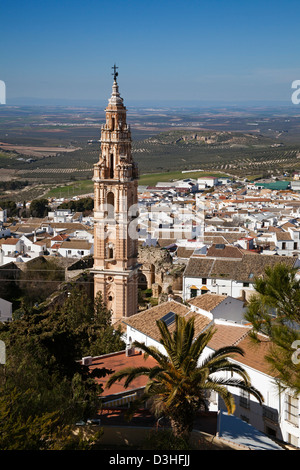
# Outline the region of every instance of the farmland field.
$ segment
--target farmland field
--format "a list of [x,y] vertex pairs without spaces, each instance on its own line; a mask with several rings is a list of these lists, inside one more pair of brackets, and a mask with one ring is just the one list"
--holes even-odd
[[[140,184],[154,184],[158,181],[165,181],[182,177],[181,171],[201,170],[203,175],[207,173],[220,173],[228,175],[253,177],[288,174],[300,170],[300,114],[296,106],[277,108],[192,108],[188,109],[176,108],[147,109],[129,108],[127,112],[127,120],[131,127],[133,157],[139,166]],[[39,194],[69,196],[90,190],[93,166],[99,159],[101,126],[105,119],[104,109],[92,108],[34,107],[0,106],[0,180],[14,179],[28,181],[29,185],[22,192],[22,197]],[[1,194],[0,198],[17,198],[19,194]]]

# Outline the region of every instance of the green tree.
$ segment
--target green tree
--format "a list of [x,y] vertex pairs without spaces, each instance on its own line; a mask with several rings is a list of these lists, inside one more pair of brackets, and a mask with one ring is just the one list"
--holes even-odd
[[30,207],[30,215],[33,217],[41,218],[46,216],[49,210],[48,204],[48,200],[46,199],[40,198],[42,199],[35,199],[31,202]]
[[84,212],[84,213],[93,211],[94,205],[94,201],[91,197],[87,197],[85,198],[81,198],[75,201],[70,201],[62,203],[59,207],[59,209],[70,209],[73,211],[80,212]]
[[87,439],[80,434],[74,435],[71,426],[64,426],[60,425],[61,420],[58,412],[49,413],[45,412],[40,415],[25,417],[20,413],[18,403],[20,401],[27,401],[31,393],[31,389],[24,393],[19,393],[14,389],[10,394],[0,394],[0,450],[7,450],[86,450],[92,449],[101,431],[95,435],[93,439]]
[[26,269],[20,272],[18,283],[20,291],[20,301],[31,308],[34,304],[42,302],[59,287],[60,283],[65,280],[65,270],[53,260],[42,257],[39,257],[27,264]]
[[280,263],[272,267],[266,267],[264,277],[255,279],[254,287],[256,292],[250,299],[245,317],[253,326],[252,339],[259,344],[260,340],[258,333],[266,335],[270,342],[270,351],[266,358],[277,378],[281,381],[281,385],[294,389],[296,394],[300,394],[300,362],[293,359],[295,351],[293,347],[300,340],[300,280],[296,277],[297,269],[291,268],[285,264]]
[[7,216],[9,217],[13,217],[17,215],[18,211],[17,206],[15,202],[10,200],[6,200],[8,201],[1,201],[1,203],[0,207],[7,210]]
[[[194,417],[197,410],[206,409],[207,405],[205,393],[211,390],[216,391],[223,399],[229,413],[233,413],[235,408],[234,396],[227,387],[236,387],[248,391],[262,404],[263,398],[260,392],[253,387],[245,370],[239,365],[229,360],[235,355],[243,355],[243,351],[235,346],[224,347],[215,351],[199,363],[199,359],[215,332],[214,327],[210,328],[195,338],[194,317],[188,320],[176,315],[175,331],[172,335],[163,321],[157,321],[157,325],[160,331],[160,343],[164,346],[167,356],[154,347],[148,347],[144,343],[134,342],[135,346],[144,351],[145,357],[152,356],[158,364],[152,368],[142,367],[134,368],[130,367],[117,372],[110,377],[107,384],[108,388],[117,381],[125,379],[125,387],[128,387],[133,379],[145,374],[149,378],[141,402],[152,400],[152,408],[157,416],[165,416],[169,418],[174,436],[187,439],[192,429]],[[227,372],[236,374],[238,378],[232,377],[227,379],[213,374]]]
[[122,337],[122,332],[120,327],[114,328],[111,323],[111,311],[107,309],[104,303],[100,291],[97,295],[95,299],[91,299],[84,290],[75,286],[70,292],[62,307],[58,307],[55,315],[60,318],[62,322],[66,322],[71,330],[76,334],[77,340],[76,348],[80,351],[80,357],[88,355],[96,356],[122,350],[126,347]]
[[[24,308],[20,316],[12,322],[0,324],[0,339],[5,342],[7,355],[5,367],[0,365],[0,424],[5,421],[13,402],[14,418],[9,426],[3,427],[3,433],[0,437],[0,448],[6,448],[23,449],[25,445],[29,448],[43,448],[45,442],[38,439],[39,433],[53,446],[66,446],[66,433],[53,433],[53,426],[64,431],[78,420],[93,417],[98,412],[101,402],[102,386],[95,380],[113,372],[104,368],[95,369],[91,372],[88,367],[81,364],[80,360],[82,356],[89,354],[95,339],[99,338],[109,322],[110,314],[106,309],[101,299],[95,304],[85,292],[84,288],[78,288],[75,284],[69,291],[69,295],[61,305],[54,308]],[[68,444],[69,448],[81,448],[86,445],[81,439],[71,440]],[[118,344],[111,338],[112,347]],[[25,433],[30,441],[24,439]]]

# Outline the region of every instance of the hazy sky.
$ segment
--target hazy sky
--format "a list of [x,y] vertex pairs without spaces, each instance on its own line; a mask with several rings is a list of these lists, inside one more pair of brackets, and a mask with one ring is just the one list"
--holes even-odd
[[115,62],[118,66],[120,90],[126,105],[136,101],[179,100],[195,102],[201,100],[217,101],[282,100],[291,102],[291,82],[300,78],[300,0],[273,1],[261,0],[148,0],[0,0],[1,35],[0,52],[0,79],[6,82],[7,104],[19,98],[99,100],[107,100],[112,84],[111,68]]

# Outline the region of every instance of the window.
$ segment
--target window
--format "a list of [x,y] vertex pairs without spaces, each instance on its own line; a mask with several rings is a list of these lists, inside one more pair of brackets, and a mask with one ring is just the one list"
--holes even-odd
[[193,299],[193,297],[197,297],[197,291],[199,291],[195,288],[191,288],[190,291],[190,295]]
[[297,250],[298,248],[298,243],[296,242],[294,242],[294,248],[292,249]]
[[263,406],[263,417],[276,423],[278,423],[278,411],[272,408],[265,406]]
[[289,433],[288,434],[288,443],[296,447],[298,447],[298,445],[299,439],[295,436]]
[[241,389],[240,400],[240,406],[241,406],[248,409],[250,408],[250,393],[246,391],[242,390]]
[[269,426],[267,426],[266,429],[266,434],[272,438],[272,437],[275,438],[277,437],[276,429],[273,428]]
[[246,416],[245,415],[242,415],[240,416],[241,420],[242,420],[247,423],[249,424],[249,418]]
[[109,243],[107,247],[107,258],[109,259],[113,259],[114,257],[114,247],[113,243]]
[[114,194],[111,192],[110,191],[107,195],[107,217],[110,219],[114,219]]
[[243,287],[249,287],[250,283],[246,282],[243,282]]
[[207,284],[207,279],[206,278],[202,278],[202,284],[205,285]]
[[282,242],[282,249],[285,250],[286,248],[286,242]]
[[112,153],[110,156],[110,178],[114,178],[114,156]]
[[298,402],[298,398],[292,396],[287,394],[285,397],[285,420],[298,427],[299,425],[299,417]]

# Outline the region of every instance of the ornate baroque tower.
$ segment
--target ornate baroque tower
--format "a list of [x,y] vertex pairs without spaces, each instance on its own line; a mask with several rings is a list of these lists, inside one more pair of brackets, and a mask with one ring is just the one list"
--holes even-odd
[[101,153],[98,163],[94,165],[94,261],[94,287],[95,295],[100,291],[108,309],[112,310],[112,323],[124,316],[127,317],[138,312],[138,278],[136,225],[137,221],[137,194],[138,178],[137,165],[132,161],[131,148],[131,134],[130,129],[126,122],[126,109],[118,89],[116,66],[114,66],[114,79],[111,96],[106,109],[106,122],[101,129]]

